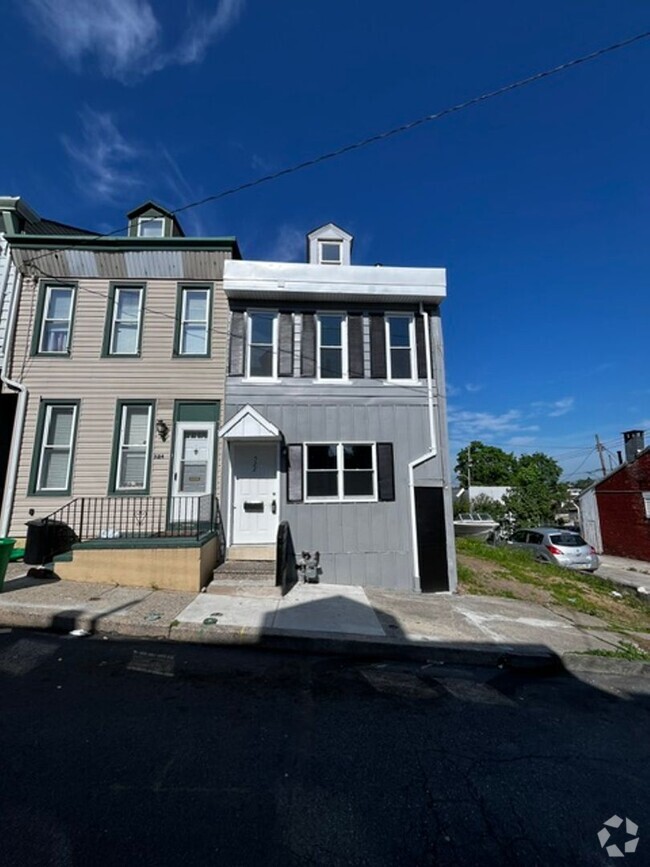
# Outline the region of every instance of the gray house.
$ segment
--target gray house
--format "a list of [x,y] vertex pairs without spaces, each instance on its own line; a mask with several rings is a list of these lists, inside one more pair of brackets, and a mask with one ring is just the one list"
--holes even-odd
[[221,439],[224,444],[221,504],[229,559],[270,559],[280,522],[288,522],[297,554],[308,552],[323,582],[419,591],[450,591],[456,588],[456,577],[446,417],[442,336],[439,307],[446,295],[446,274],[443,268],[416,268],[351,265],[352,236],[331,223],[309,234],[307,264],[229,260],[224,263],[224,289],[230,309],[229,363]]

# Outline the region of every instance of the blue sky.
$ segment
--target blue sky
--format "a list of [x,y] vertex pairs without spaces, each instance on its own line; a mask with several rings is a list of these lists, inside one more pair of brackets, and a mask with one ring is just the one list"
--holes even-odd
[[[188,234],[235,234],[246,258],[301,260],[306,231],[332,219],[355,235],[354,262],[447,267],[448,299],[443,306],[452,452],[475,438],[519,452],[541,449],[558,457],[568,474],[581,474],[599,465],[592,447],[595,432],[614,453],[624,428],[650,428],[650,383],[645,368],[650,317],[650,187],[648,82],[650,44],[650,39],[538,84],[336,160],[187,213],[182,220]],[[288,0],[9,0],[3,4],[0,50],[4,63],[1,194],[23,195],[42,215],[105,232],[123,225],[125,211],[151,197],[173,208],[463,100],[649,28],[650,20],[646,3],[581,0],[535,3],[512,0],[439,2],[370,0],[326,5]]]

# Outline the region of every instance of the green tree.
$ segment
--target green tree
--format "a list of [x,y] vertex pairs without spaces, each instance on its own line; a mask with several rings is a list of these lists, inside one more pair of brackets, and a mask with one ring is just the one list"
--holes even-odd
[[562,471],[558,463],[552,458],[542,453],[536,453],[531,455],[522,455],[517,462],[512,488],[504,499],[504,504],[514,517],[516,526],[534,526],[554,523],[554,516],[558,505],[565,495],[566,489],[559,481]]
[[461,485],[467,488],[468,455],[471,459],[470,475],[472,484],[481,485],[508,485],[512,483],[517,464],[517,459],[514,454],[506,452],[498,447],[487,445],[479,441],[473,441],[470,446],[459,451],[455,471]]

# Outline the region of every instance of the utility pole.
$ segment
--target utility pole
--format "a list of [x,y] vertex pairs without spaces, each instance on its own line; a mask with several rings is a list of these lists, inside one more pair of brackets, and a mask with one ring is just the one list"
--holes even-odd
[[468,500],[468,508],[471,513],[471,442],[467,449],[467,478]]
[[607,474],[604,457],[605,447],[601,444],[598,433],[595,436],[596,447],[599,457],[603,476],[606,476]]

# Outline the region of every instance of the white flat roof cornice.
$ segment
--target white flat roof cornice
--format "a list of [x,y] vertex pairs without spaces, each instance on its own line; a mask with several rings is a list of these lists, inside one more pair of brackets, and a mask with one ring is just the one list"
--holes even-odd
[[440,303],[446,296],[446,272],[444,268],[422,268],[379,266],[344,266],[229,260],[225,260],[224,287],[227,296],[233,298],[277,298],[293,299],[309,297],[327,300],[366,300],[374,296],[398,302],[417,301]]

